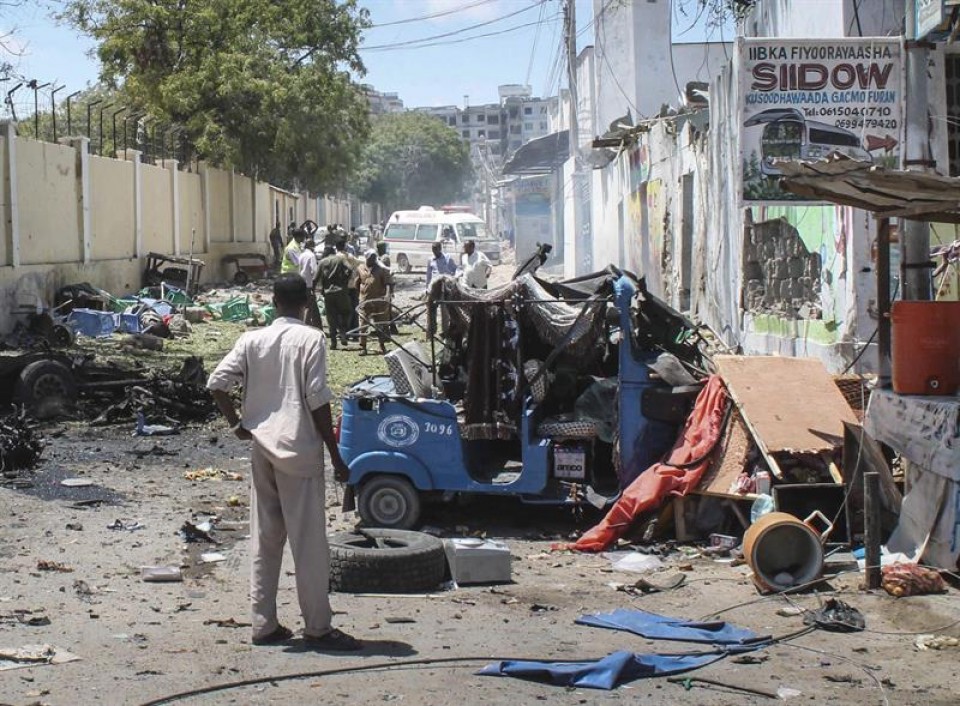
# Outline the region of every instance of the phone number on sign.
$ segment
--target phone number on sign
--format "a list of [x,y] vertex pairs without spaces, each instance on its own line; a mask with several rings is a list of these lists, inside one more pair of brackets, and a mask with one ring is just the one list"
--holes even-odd
[[897,119],[890,119],[886,120],[880,119],[860,118],[858,119],[844,119],[836,121],[835,126],[839,128],[853,129],[858,128],[896,130],[900,127]]
[[894,113],[891,108],[887,106],[839,106],[835,107],[826,107],[812,108],[805,110],[806,117],[825,117],[848,116],[873,117],[888,118]]

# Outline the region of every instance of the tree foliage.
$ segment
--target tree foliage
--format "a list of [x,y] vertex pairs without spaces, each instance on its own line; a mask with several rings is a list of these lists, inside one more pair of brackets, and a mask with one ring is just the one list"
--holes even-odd
[[469,148],[461,140],[458,133],[436,117],[416,112],[384,114],[374,119],[370,137],[364,148],[354,186],[355,191],[366,200],[383,205],[387,211],[399,208],[415,208],[421,205],[440,205],[454,201],[463,196],[465,188],[472,175]]
[[181,126],[184,136],[199,157],[277,182],[321,191],[339,185],[354,164],[368,129],[367,102],[352,77],[365,71],[357,51],[362,30],[369,24],[368,13],[353,0],[68,0],[61,18],[97,39],[102,81],[122,92],[132,108],[145,110],[156,120]]

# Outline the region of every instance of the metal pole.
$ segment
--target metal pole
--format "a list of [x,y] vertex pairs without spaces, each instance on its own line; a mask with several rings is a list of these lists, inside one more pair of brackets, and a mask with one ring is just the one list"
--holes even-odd
[[880,480],[878,471],[864,472],[865,546],[865,576],[867,587],[871,589],[878,589],[881,584],[881,538],[880,501]]
[[98,105],[104,101],[101,99],[97,99],[99,100],[89,102],[87,105],[87,135],[88,139],[92,139],[92,133],[91,135],[92,125],[92,110],[94,106]]
[[68,136],[72,134],[72,125],[71,104],[71,100],[75,97],[81,93],[81,91],[76,91],[73,93],[68,95],[66,99],[67,119],[67,130]]
[[111,117],[112,127],[112,137],[113,155],[110,156],[116,157],[118,144],[117,141],[117,122],[116,117],[127,110],[124,106],[117,111],[114,112]]
[[98,145],[97,154],[102,156],[103,140],[103,117],[104,111],[113,106],[115,104],[111,102],[101,106],[99,113],[99,126]]
[[[572,238],[573,252],[568,254],[564,247],[564,259],[573,258],[573,263],[583,263],[587,254],[578,251],[580,222],[579,200],[581,188],[581,176],[579,142],[579,129],[577,120],[578,98],[576,66],[577,62],[576,35],[576,0],[567,0],[564,9],[567,54],[569,98],[570,102],[569,113],[569,152],[573,159],[573,173],[571,182],[572,200]],[[584,268],[576,267],[575,274],[581,274]]]
[[13,101],[13,95],[17,90],[23,86],[23,82],[19,83],[6,94],[6,101],[10,108],[12,116],[14,123],[18,122],[17,119],[14,102]]
[[[927,78],[930,44],[926,41],[918,41],[917,30],[916,0],[905,0],[905,57],[907,69],[906,76],[906,136],[904,166],[907,170],[925,172],[935,167],[930,148],[928,129],[928,82]],[[923,221],[901,219],[900,233],[902,298],[906,300],[929,300],[931,296],[931,271],[934,263],[930,262],[929,249],[929,224]]]
[[890,279],[890,218],[881,218],[878,222],[876,276],[878,320],[877,324],[878,342],[878,381],[882,387],[888,385],[891,379],[891,327],[890,310],[891,306]]
[[35,106],[34,119],[34,138],[38,140],[40,139],[39,128],[39,105],[38,98],[39,90],[52,84],[49,82],[42,84],[37,83],[36,78],[27,84],[34,92],[34,102]]
[[51,92],[51,101],[53,138],[53,142],[57,143],[57,128],[56,105],[55,97],[57,92],[65,88],[65,85],[58,87],[54,87]]

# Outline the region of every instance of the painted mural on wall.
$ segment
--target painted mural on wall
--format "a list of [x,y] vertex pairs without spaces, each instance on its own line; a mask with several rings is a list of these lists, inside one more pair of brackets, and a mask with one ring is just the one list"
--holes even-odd
[[740,109],[743,197],[745,201],[780,201],[801,199],[780,189],[778,160],[819,160],[837,152],[846,157],[890,167],[900,167],[904,120],[902,44],[899,39],[873,38],[818,40],[739,38],[738,43],[740,66]]

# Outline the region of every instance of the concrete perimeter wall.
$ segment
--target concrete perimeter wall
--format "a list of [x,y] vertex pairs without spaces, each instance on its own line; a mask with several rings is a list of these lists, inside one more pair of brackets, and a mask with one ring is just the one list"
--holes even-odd
[[[70,283],[87,282],[120,296],[140,289],[144,259],[148,253],[186,256],[190,253],[206,262],[201,281],[219,281],[233,275],[220,265],[223,255],[248,252],[270,253],[268,235],[277,222],[284,233],[291,222],[300,223],[309,218],[323,225],[329,222],[350,223],[351,206],[355,212],[376,213],[376,209],[348,197],[336,198],[289,192],[231,171],[222,170],[202,163],[197,172],[183,171],[174,159],[153,165],[142,162],[138,151],[130,150],[114,159],[90,154],[87,138],[64,138],[59,145],[17,136],[14,122],[0,123],[0,334],[7,333],[25,312],[52,303],[55,290]],[[338,205],[325,214],[325,204]]]

